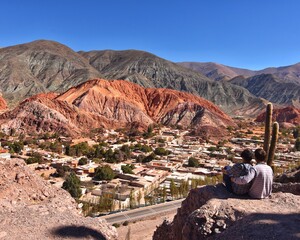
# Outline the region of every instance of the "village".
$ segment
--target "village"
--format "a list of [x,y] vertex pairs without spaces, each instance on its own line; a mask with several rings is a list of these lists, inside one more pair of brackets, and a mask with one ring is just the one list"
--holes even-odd
[[[24,139],[20,145],[16,137],[10,137],[2,142],[0,158],[9,158],[13,157],[22,158],[35,172],[55,186],[64,188],[70,192],[72,196],[76,198],[84,215],[98,216],[103,214],[145,206],[186,197],[190,189],[201,185],[214,184],[222,181],[222,168],[241,161],[240,153],[246,148],[255,149],[262,146],[261,136],[264,130],[260,124],[248,125],[249,129],[235,131],[228,129],[229,135],[228,140],[215,141],[204,140],[200,137],[188,135],[189,131],[178,128],[160,127],[150,128],[142,135],[128,137],[123,131],[103,130],[92,138],[72,139],[59,136],[48,136],[27,143]],[[274,162],[275,174],[281,173],[299,164],[300,152],[294,150],[295,140],[285,132],[281,132]],[[64,186],[67,178],[74,174],[80,191]]]

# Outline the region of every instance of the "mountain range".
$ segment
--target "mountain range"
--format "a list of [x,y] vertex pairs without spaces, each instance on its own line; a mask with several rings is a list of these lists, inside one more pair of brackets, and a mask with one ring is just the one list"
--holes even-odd
[[33,42],[0,49],[0,90],[10,106],[15,105],[25,98],[41,92],[45,92],[54,91],[60,93],[70,88],[88,80],[97,77],[109,79],[121,79],[137,83],[145,87],[149,87],[168,88],[188,92],[203,97],[219,106],[228,113],[235,114],[239,114],[243,113],[250,114],[256,113],[263,108],[265,103],[262,99],[256,97],[244,88],[230,83],[217,82],[208,78],[202,74],[156,56],[150,53],[135,50],[121,51],[105,50],[107,51],[76,52],[69,48],[59,43],[53,41],[39,40]]
[[147,88],[165,88],[188,92],[206,99],[218,105],[222,110],[231,115],[238,115],[257,116],[264,108],[266,103],[270,101],[279,106],[289,106],[300,107],[300,92],[299,88],[300,82],[300,64],[276,68],[272,68],[256,71],[231,67],[216,63],[194,63],[190,62],[176,63],[166,60],[147,52],[134,50],[115,51],[111,50],[93,51],[86,52],[82,51],[76,52],[64,45],[57,42],[45,40],[38,40],[32,42],[0,49],[0,90],[9,107],[16,106],[26,98],[42,93],[54,92],[60,94],[75,86],[94,78],[115,79],[120,79],[136,83]]
[[279,105],[288,106],[293,106],[300,109],[300,63],[288,66],[275,68],[267,68],[262,70],[256,71],[226,66],[221,64],[213,63],[182,62],[178,64],[199,72],[216,81],[224,81],[244,87],[251,93],[257,97],[262,98]]
[[102,127],[107,128],[113,128],[128,127],[133,124],[145,129],[149,124],[160,123],[164,125],[179,125],[186,127],[201,128],[205,130],[205,134],[212,136],[220,136],[227,126],[236,126],[231,118],[220,110],[217,106],[204,99],[191,94],[170,89],[144,88],[136,84],[121,80],[110,81],[101,79],[94,79],[83,83],[59,95],[55,93],[39,94],[26,99],[15,108],[0,115],[0,123],[2,131],[8,133],[13,129],[20,133],[30,133],[59,132],[64,134],[73,136],[89,132],[93,129]]

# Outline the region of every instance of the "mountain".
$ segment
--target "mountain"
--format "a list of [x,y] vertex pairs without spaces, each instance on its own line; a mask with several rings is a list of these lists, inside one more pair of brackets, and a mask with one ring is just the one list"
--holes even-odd
[[224,113],[216,106],[212,103],[204,99],[185,92],[181,92],[169,89],[144,88],[138,85],[126,81],[118,80],[109,81],[100,79],[94,79],[73,87],[64,93],[57,96],[58,95],[52,93],[36,95],[25,100],[14,109],[6,112],[0,116],[1,131],[8,132],[13,128],[18,132],[59,132],[70,135],[74,135],[88,132],[92,129],[101,127],[108,128],[114,128],[127,127],[133,124],[137,124],[145,128],[150,124],[155,123],[160,123],[166,125],[175,125],[179,124],[185,127],[188,126],[197,128],[209,126],[210,135],[213,136],[215,132],[219,133],[224,131],[226,127],[235,125],[231,118]]
[[265,98],[271,102],[276,103],[282,105],[291,105],[300,108],[300,86],[295,83],[289,82],[283,83],[281,79],[280,79],[274,75],[270,74],[262,74],[251,77],[247,78],[241,76],[234,78],[229,82],[236,84],[245,88],[249,90],[253,94],[258,97]]
[[53,91],[61,92],[73,86],[92,78],[100,76],[99,72],[90,65],[86,59],[71,49],[59,43],[52,41],[41,40],[4,48],[0,48],[0,89],[5,99],[11,103],[15,103],[29,96],[39,93]]
[[107,50],[103,51],[79,52],[83,57],[87,58],[92,66],[98,70],[105,78],[112,79],[122,79],[137,83],[145,87],[169,88],[188,92],[202,97],[216,104],[228,113],[235,114],[253,114],[257,113],[257,109],[261,110],[265,103],[260,99],[255,97],[243,88],[235,86],[231,84],[220,82],[215,82],[201,74],[146,52],[133,50],[123,51],[117,51]]
[[188,92],[205,98],[215,103],[228,113],[239,115],[246,112],[242,109],[248,109],[246,114],[257,114],[257,109],[261,110],[264,106],[264,102],[260,99],[254,96],[243,88],[232,84],[216,82],[197,72],[186,68],[146,52],[133,50],[123,51],[108,51],[75,52],[71,49],[57,42],[44,40],[40,40],[32,42],[4,48],[0,49],[0,90],[10,106],[14,105],[26,98],[36,94],[54,91],[60,93],[89,79],[100,77],[108,79],[122,79],[137,83],[145,87],[168,88]]
[[178,64],[185,67],[189,68],[203,74],[208,77],[214,80],[229,80],[240,75],[246,77],[251,77],[256,75],[267,74],[271,74],[275,76],[280,82],[285,83],[292,83],[300,85],[300,62],[292,65],[279,67],[271,67],[256,71],[252,70],[237,68],[224,65],[218,63],[210,62],[179,62]]
[[0,97],[0,112],[7,109],[7,104],[5,99],[1,96]]
[[[290,107],[281,108],[277,108],[273,110],[273,114],[272,117],[273,121],[277,121],[279,123],[290,123],[296,125],[300,125],[300,109],[299,109],[289,106]],[[260,122],[264,122],[265,120],[265,112],[264,112],[257,116],[257,117],[255,121]]]
[[283,82],[287,83],[293,83],[299,85],[300,85],[300,63],[296,63],[296,64],[276,68],[274,67],[267,68],[256,72],[256,75],[261,74],[271,74],[275,76]]
[[180,62],[176,64],[178,64],[185,67],[201,73],[208,77],[209,78],[218,81],[224,80],[225,81],[229,80],[235,77],[240,75],[245,76],[251,76],[255,75],[255,71],[244,69],[231,67],[224,65],[212,62]]

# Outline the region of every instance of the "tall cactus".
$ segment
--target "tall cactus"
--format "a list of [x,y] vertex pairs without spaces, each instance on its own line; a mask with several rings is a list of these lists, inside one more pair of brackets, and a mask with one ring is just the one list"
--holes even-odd
[[274,157],[275,155],[276,145],[278,138],[279,124],[276,122],[274,122],[272,132],[272,137],[270,146],[268,154],[267,164],[270,166],[272,166]]
[[264,142],[264,146],[263,148],[267,154],[268,156],[270,141],[271,134],[272,120],[272,112],[273,108],[272,103],[268,103],[266,109],[265,126]]

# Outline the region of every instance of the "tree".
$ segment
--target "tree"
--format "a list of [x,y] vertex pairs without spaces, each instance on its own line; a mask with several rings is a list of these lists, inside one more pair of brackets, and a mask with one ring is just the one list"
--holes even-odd
[[70,193],[72,197],[76,198],[80,198],[81,194],[80,184],[80,180],[79,179],[74,172],[71,172],[64,182],[62,188],[66,190]]
[[96,168],[95,173],[95,179],[100,180],[112,180],[115,176],[115,174],[109,165],[107,165],[100,167]]
[[126,165],[122,165],[121,168],[123,172],[124,173],[133,174],[133,171],[132,171],[134,167],[134,165],[130,165],[128,164]]
[[191,167],[198,167],[199,165],[199,163],[197,159],[193,157],[190,157],[188,160],[188,166]]
[[87,158],[83,157],[79,159],[78,164],[79,165],[83,165],[87,164],[88,160]]
[[170,151],[167,150],[161,147],[159,147],[155,149],[154,152],[156,155],[165,156],[170,154]]
[[300,137],[298,137],[295,142],[295,149],[296,151],[300,151]]
[[170,183],[170,193],[173,200],[175,196],[177,196],[178,191],[173,179],[172,179]]

